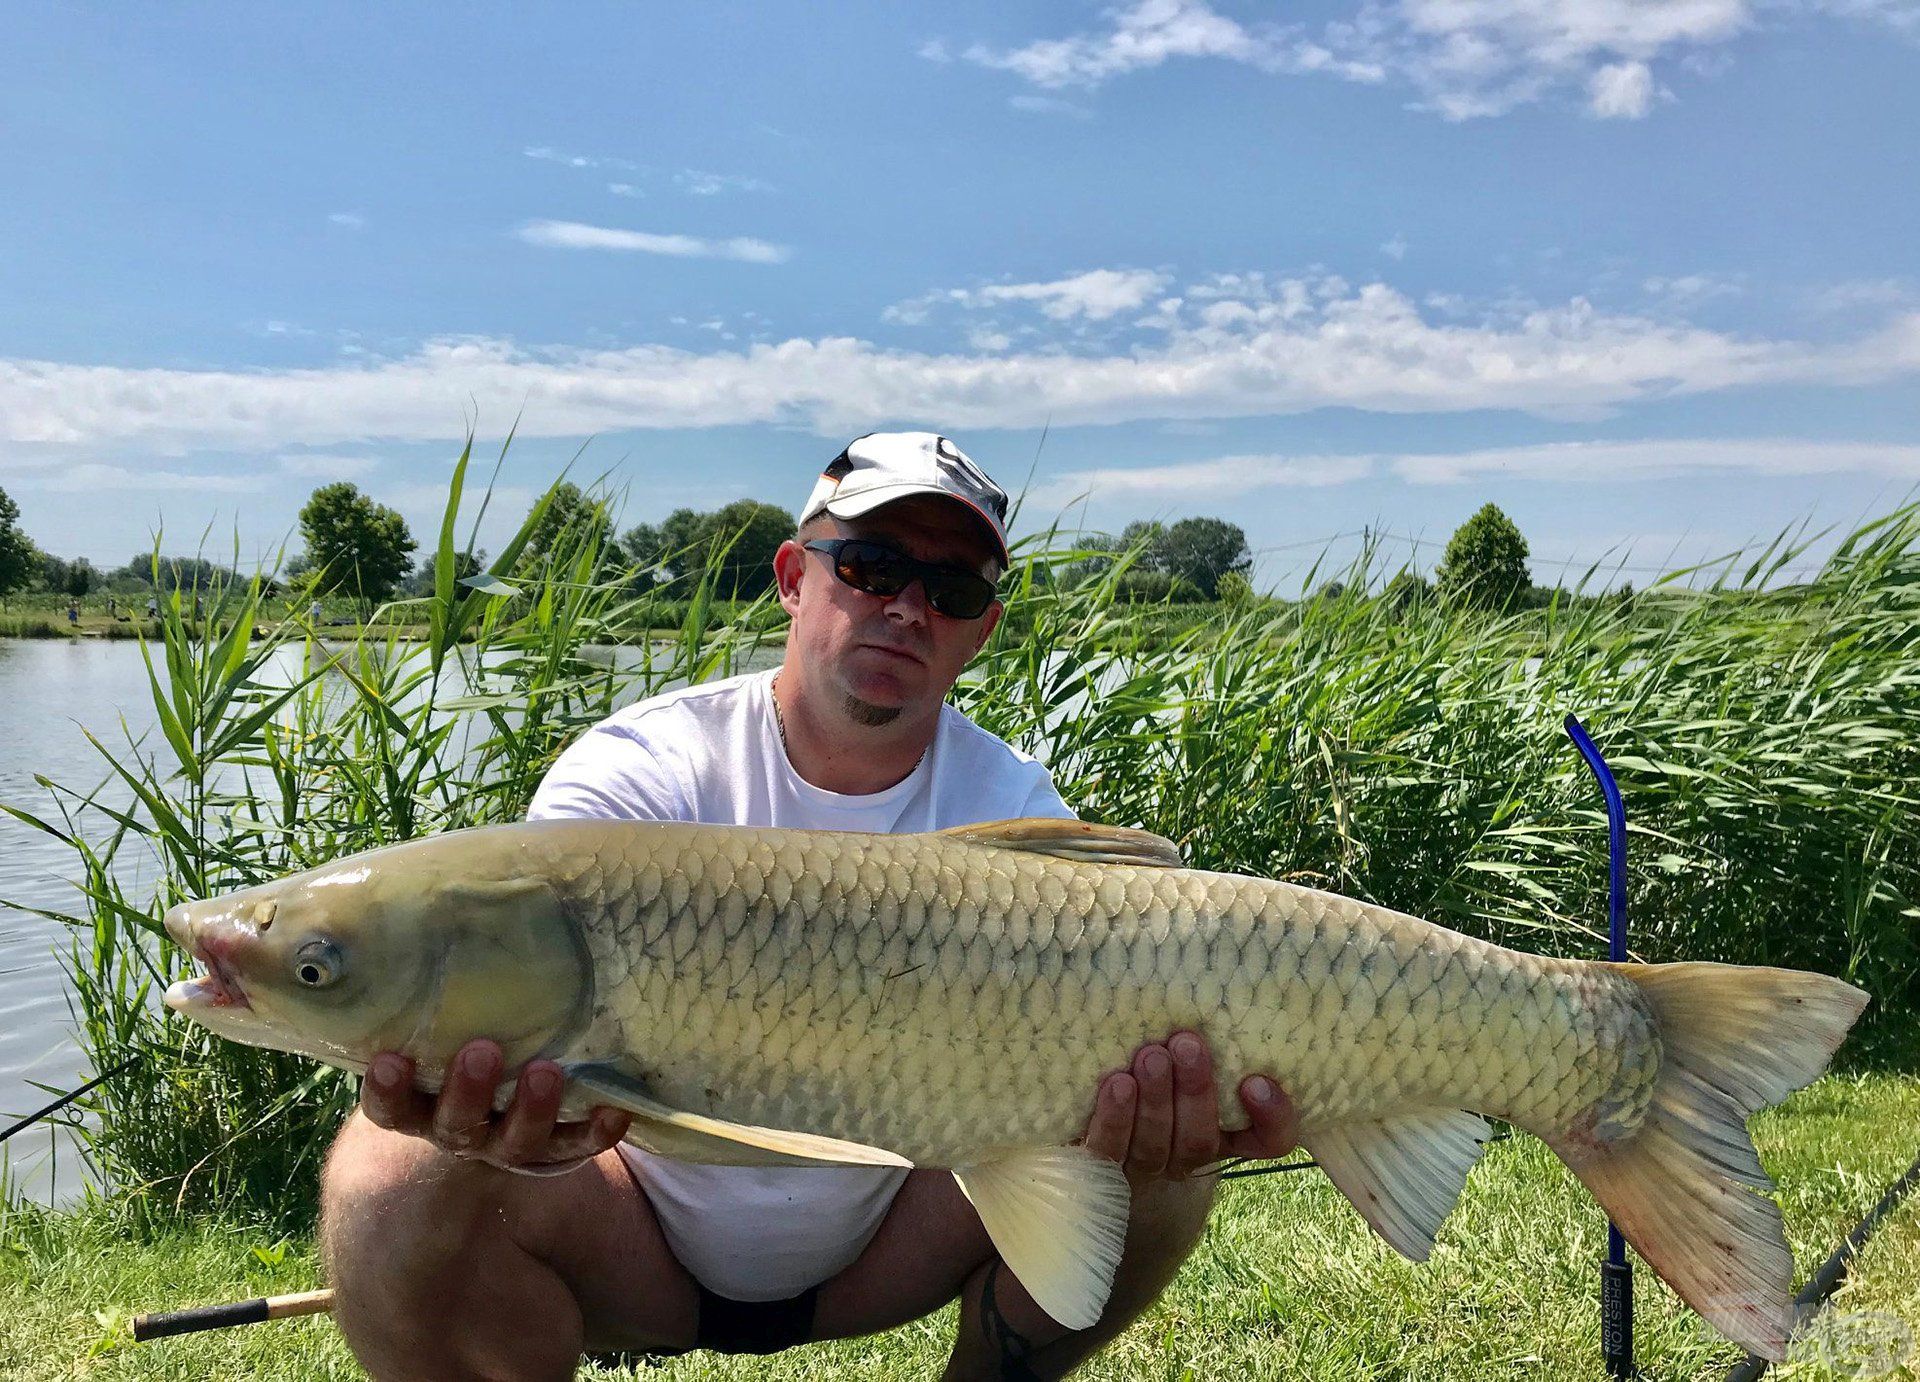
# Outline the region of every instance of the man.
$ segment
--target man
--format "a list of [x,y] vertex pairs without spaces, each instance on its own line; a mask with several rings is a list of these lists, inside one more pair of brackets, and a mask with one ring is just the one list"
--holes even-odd
[[[760,1352],[896,1326],[960,1297],[963,1311],[948,1378],[1059,1377],[1116,1335],[1164,1289],[1201,1234],[1213,1185],[1188,1174],[1223,1155],[1280,1156],[1294,1144],[1292,1110],[1270,1081],[1254,1076],[1240,1087],[1249,1127],[1222,1133],[1208,1049],[1192,1032],[1148,1045],[1089,1094],[1088,1146],[1126,1166],[1134,1195],[1126,1245],[1107,1312],[1093,1329],[1071,1334],[1041,1311],[999,1262],[976,1214],[945,1171],[707,1167],[680,1163],[619,1144],[629,1117],[600,1108],[586,1124],[556,1124],[562,1073],[551,1061],[528,1063],[505,1115],[489,1115],[492,1090],[507,1075],[493,1042],[469,1043],[437,1099],[414,1091],[408,1062],[389,1052],[369,1068],[361,1108],[336,1141],[323,1184],[324,1237],[340,1325],[359,1358],[380,1379],[569,1378],[585,1350]],[[919,831],[1024,815],[1071,816],[1042,766],[974,726],[944,699],[1003,613],[993,585],[1006,566],[1006,495],[947,439],[922,432],[857,438],[825,471],[804,508],[799,532],[774,557],[780,598],[792,621],[780,669],[672,692],[614,714],[564,753],[535,796],[533,817],[612,817],[868,831]]]

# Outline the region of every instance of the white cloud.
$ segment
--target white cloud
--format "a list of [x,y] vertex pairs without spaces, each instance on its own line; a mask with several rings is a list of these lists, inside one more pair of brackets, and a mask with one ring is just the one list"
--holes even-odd
[[932,422],[951,429],[1279,416],[1332,406],[1397,414],[1499,409],[1567,419],[1598,417],[1641,402],[1747,387],[1866,385],[1920,374],[1920,312],[1894,316],[1878,329],[1849,339],[1812,341],[1755,338],[1596,309],[1584,302],[1476,320],[1432,319],[1392,287],[1240,276],[1248,317],[1218,325],[1182,311],[1161,337],[1120,350],[1074,354],[1046,345],[1004,353],[910,351],[839,336],[691,352],[655,344],[618,349],[528,348],[493,339],[434,340],[403,358],[359,357],[327,366],[271,370],[145,369],[0,358],[0,457],[111,443],[159,450],[358,446],[371,439],[440,440],[459,434],[467,405],[523,411],[523,435],[570,436],[634,429],[770,424],[805,427],[827,435],[893,422]]
[[1863,309],[1881,311],[1889,308],[1910,307],[1920,302],[1920,289],[1908,281],[1894,278],[1845,280],[1825,285],[1808,293],[1809,304],[1814,310],[1825,313],[1852,313]]
[[1408,243],[1403,235],[1396,235],[1380,245],[1380,251],[1396,261],[1404,260],[1409,247]]
[[626,170],[634,170],[639,166],[628,159],[606,156],[590,156],[566,153],[547,146],[530,146],[523,149],[524,156],[531,159],[556,163],[570,168],[587,169],[611,168]]
[[1642,119],[1650,110],[1654,93],[1652,72],[1645,62],[1633,61],[1608,64],[1594,71],[1588,81],[1590,112],[1598,118]]
[[1911,37],[1920,37],[1920,4],[1912,0],[1807,0],[1808,7],[1842,18],[1883,24]]
[[254,493],[269,489],[269,477],[253,474],[223,474],[134,467],[98,462],[84,462],[35,472],[21,487],[45,492],[85,494],[109,491],[216,493]]
[[1034,488],[1033,499],[1042,504],[1066,504],[1087,493],[1102,499],[1223,500],[1264,490],[1338,486],[1390,474],[1411,484],[1444,485],[1489,477],[1547,482],[1647,482],[1713,474],[1777,477],[1852,473],[1920,480],[1920,445],[1768,438],[1742,439],[1716,438],[1559,443],[1447,453],[1267,454],[1239,455],[1151,466],[1090,468],[1047,477]]
[[291,476],[327,481],[361,479],[380,467],[376,458],[356,455],[308,454],[282,454],[274,459],[281,472]]
[[[1886,25],[1909,35],[1920,35],[1920,4],[1913,0],[1359,0],[1355,9],[1311,32],[1304,24],[1246,24],[1218,12],[1205,0],[1139,0],[1107,11],[1103,27],[1063,38],[1046,38],[1007,50],[972,44],[956,56],[981,66],[1011,72],[1044,89],[1090,89],[1122,76],[1180,59],[1227,61],[1286,76],[1320,73],[1359,83],[1397,82],[1415,90],[1421,106],[1454,121],[1496,115],[1565,89],[1583,91],[1590,113],[1601,118],[1643,118],[1660,92],[1652,65],[1658,59],[1699,71],[1711,67],[1717,50],[1749,30],[1768,12],[1822,13]],[[936,41],[920,51],[933,60],[952,61],[953,47]]]
[[1228,498],[1265,488],[1316,488],[1350,483],[1368,478],[1375,470],[1375,458],[1365,455],[1291,456],[1272,454],[1253,454],[1141,467],[1105,467],[1066,472],[1046,478],[1035,486],[1031,496],[1039,505],[1066,504],[1087,493],[1106,501],[1122,496],[1173,501]]
[[1082,120],[1091,119],[1092,112],[1084,106],[1058,97],[1033,95],[1015,95],[1008,99],[1009,108],[1025,113],[1044,115],[1061,115]]
[[1651,297],[1677,307],[1687,307],[1719,298],[1741,296],[1746,290],[1746,282],[1742,276],[1726,276],[1707,273],[1695,273],[1675,276],[1649,276],[1642,281],[1642,290]]
[[622,182],[609,182],[606,190],[613,195],[631,198],[641,197],[643,193],[633,184]]
[[655,234],[567,221],[534,220],[519,227],[515,235],[527,243],[550,248],[611,250],[679,257],[726,259],[754,263],[782,263],[790,256],[788,248],[753,238],[706,239],[678,234]]
[[694,196],[713,196],[728,192],[771,192],[772,185],[763,180],[748,176],[723,174],[690,169],[675,174],[675,183]]
[[1098,269],[1047,282],[992,284],[978,288],[940,290],[890,306],[882,313],[886,320],[911,325],[925,320],[934,306],[947,304],[969,309],[1012,303],[1031,303],[1051,321],[1075,320],[1106,321],[1121,313],[1139,309],[1170,281],[1167,275],[1155,271]]
[[359,213],[349,212],[335,212],[328,215],[329,224],[352,230],[364,229],[367,223],[365,217]]
[[[1024,47],[1000,52],[976,43],[959,55],[970,62],[1015,73],[1040,86],[1092,88],[1112,78],[1181,58],[1216,58],[1248,64],[1273,72],[1334,71],[1353,80],[1377,80],[1383,73],[1369,63],[1343,63],[1322,45],[1303,39],[1299,27],[1258,26],[1252,29],[1213,11],[1204,0],[1138,0],[1129,9],[1108,11],[1114,26],[1106,32],[1033,42]],[[923,46],[922,54],[936,60],[949,60],[952,50],[939,43]]]
[[1550,481],[1609,482],[1663,480],[1710,474],[1736,474],[1773,477],[1854,473],[1920,480],[1920,445],[1771,438],[1747,439],[1718,438],[1613,442],[1578,442],[1387,458],[1395,475],[1414,483],[1447,484],[1495,474],[1504,478]]

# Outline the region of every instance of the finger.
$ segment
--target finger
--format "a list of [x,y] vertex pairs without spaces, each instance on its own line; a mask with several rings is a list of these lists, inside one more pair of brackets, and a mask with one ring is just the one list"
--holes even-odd
[[1299,1145],[1299,1116],[1293,1104],[1279,1087],[1264,1076],[1249,1076],[1239,1087],[1240,1099],[1249,1116],[1250,1125],[1247,1129],[1225,1135],[1222,1145],[1223,1154],[1259,1159],[1284,1157]]
[[624,1111],[598,1106],[586,1122],[556,1124],[542,1156],[543,1160],[555,1162],[590,1158],[621,1142],[632,1122],[632,1115]]
[[514,1098],[495,1136],[490,1158],[503,1164],[535,1163],[554,1159],[548,1145],[554,1135],[565,1077],[555,1061],[538,1061],[529,1064],[519,1073]]
[[378,1127],[424,1137],[430,1129],[433,1109],[433,1098],[413,1087],[414,1064],[405,1057],[390,1052],[377,1055],[371,1063],[361,1089],[361,1106],[368,1119]]
[[475,1151],[486,1144],[492,1131],[490,1116],[493,1091],[499,1080],[502,1064],[500,1049],[495,1043],[482,1039],[465,1044],[452,1062],[436,1103],[433,1118],[433,1141],[446,1150],[458,1152]]
[[1220,1138],[1219,1115],[1213,1064],[1207,1043],[1193,1031],[1177,1033],[1167,1042],[1173,1065],[1174,1131],[1166,1173],[1180,1178],[1217,1159]]
[[1083,1145],[1096,1154],[1118,1163],[1126,1162],[1132,1133],[1138,1085],[1128,1072],[1114,1072],[1103,1080],[1096,1101],[1096,1106],[1083,1139]]
[[1156,1176],[1164,1174],[1171,1150],[1173,1126],[1173,1100],[1171,1060],[1165,1046],[1156,1043],[1141,1048],[1133,1062],[1133,1074],[1139,1086],[1132,1136],[1126,1163],[1130,1174]]

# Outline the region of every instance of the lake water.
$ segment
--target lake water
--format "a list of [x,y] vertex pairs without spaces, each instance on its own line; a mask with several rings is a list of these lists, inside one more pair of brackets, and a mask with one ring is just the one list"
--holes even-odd
[[[49,794],[34,781],[37,774],[64,786],[91,790],[109,776],[103,760],[81,731],[83,726],[110,748],[124,747],[127,734],[153,734],[154,719],[141,647],[134,642],[0,639],[0,800],[57,822]],[[60,958],[68,943],[69,928],[19,909],[21,905],[68,913],[79,911],[80,895],[71,882],[74,856],[61,842],[19,822],[0,815],[0,904],[0,929],[0,1131],[53,1098],[36,1084],[68,1091],[93,1074],[72,1036],[68,985]],[[13,1136],[0,1150],[17,1192],[48,1203],[75,1195],[83,1184],[81,1161],[66,1135],[43,1124]],[[772,666],[781,655],[778,646],[757,650],[744,661],[747,668]],[[124,803],[126,795],[108,792],[105,800]]]
[[[52,802],[35,780],[36,773],[67,786],[91,788],[106,775],[104,762],[80,730],[84,726],[109,746],[122,742],[121,716],[135,734],[145,733],[153,723],[145,669],[137,644],[88,640],[0,640],[0,800],[47,818]],[[68,1090],[91,1075],[72,1037],[66,978],[57,956],[67,943],[68,928],[10,906],[0,906],[0,1129],[51,1099],[34,1081]],[[0,818],[0,900],[72,913],[80,896],[70,882],[72,853],[55,840],[8,817]],[[32,1198],[45,1200],[75,1194],[81,1184],[79,1158],[69,1143],[43,1126],[16,1135],[0,1147],[19,1186]]]

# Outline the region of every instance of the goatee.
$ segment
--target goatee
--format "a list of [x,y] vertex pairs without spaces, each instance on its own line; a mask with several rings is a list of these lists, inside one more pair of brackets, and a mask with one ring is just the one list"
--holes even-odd
[[857,724],[869,727],[877,727],[886,725],[897,719],[902,712],[901,707],[886,707],[867,702],[849,693],[846,698],[845,709],[848,716]]

